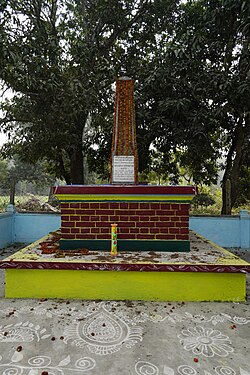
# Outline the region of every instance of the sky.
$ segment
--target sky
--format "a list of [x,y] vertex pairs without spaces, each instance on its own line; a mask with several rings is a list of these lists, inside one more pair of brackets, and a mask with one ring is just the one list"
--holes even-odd
[[5,134],[1,133],[0,134],[0,146],[7,141],[7,138]]

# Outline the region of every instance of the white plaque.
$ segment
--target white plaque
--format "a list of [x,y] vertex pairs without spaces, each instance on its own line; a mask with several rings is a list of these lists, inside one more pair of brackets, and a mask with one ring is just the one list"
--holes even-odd
[[113,159],[113,183],[135,183],[134,178],[134,156],[114,156]]

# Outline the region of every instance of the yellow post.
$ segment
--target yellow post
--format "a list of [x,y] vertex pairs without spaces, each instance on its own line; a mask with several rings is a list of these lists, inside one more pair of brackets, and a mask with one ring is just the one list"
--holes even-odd
[[116,256],[118,254],[117,249],[117,224],[111,224],[111,255]]

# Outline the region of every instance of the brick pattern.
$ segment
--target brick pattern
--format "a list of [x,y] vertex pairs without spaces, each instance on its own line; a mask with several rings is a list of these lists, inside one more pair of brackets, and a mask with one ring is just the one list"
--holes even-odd
[[61,221],[62,239],[111,239],[111,223],[118,223],[118,239],[145,240],[189,240],[189,204],[167,203],[156,203],[150,202],[148,203],[120,202],[80,203],[61,203]]

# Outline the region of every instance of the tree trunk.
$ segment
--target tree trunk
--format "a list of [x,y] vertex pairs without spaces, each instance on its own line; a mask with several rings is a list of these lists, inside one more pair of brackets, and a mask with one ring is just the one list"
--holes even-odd
[[229,179],[227,179],[225,184],[224,184],[222,189],[223,193],[223,200],[224,210],[226,215],[231,215],[232,206],[231,195],[231,180]]
[[60,178],[61,176],[65,179],[66,183],[67,184],[71,184],[71,180],[70,173],[65,167],[63,158],[61,154],[58,154],[58,162],[60,173]]
[[83,155],[82,146],[80,143],[77,148],[73,150],[72,151],[70,158],[70,171],[71,183],[74,184],[84,184],[84,176],[83,159]]
[[[234,133],[234,135],[231,146],[228,153],[226,161],[226,167],[222,182],[222,206],[221,215],[231,215],[231,211],[237,199],[238,195],[238,189],[240,172],[244,157],[243,152],[243,148],[245,137],[245,128],[243,124],[243,117],[240,117]],[[230,194],[230,205],[228,199],[228,194]],[[230,190],[229,188],[228,179],[230,182]]]
[[12,179],[10,183],[10,197],[9,204],[13,205],[14,207],[15,203],[15,195],[16,187],[16,183],[15,179]]
[[241,168],[244,160],[244,149],[245,131],[245,127],[241,127],[241,131],[239,133],[238,140],[236,146],[236,154],[233,162],[231,174],[231,203],[232,207],[234,206],[238,197],[239,189],[239,184]]
[[[230,206],[229,207],[228,200],[228,194],[229,194],[228,190],[228,186],[224,180],[224,178],[223,177],[222,186],[222,206],[221,215],[231,215],[231,210],[232,208],[230,203]],[[231,186],[231,181],[230,183],[230,188]],[[231,195],[231,190],[230,192],[230,197]],[[230,181],[229,179],[226,181]],[[229,201],[231,202],[231,200]]]

